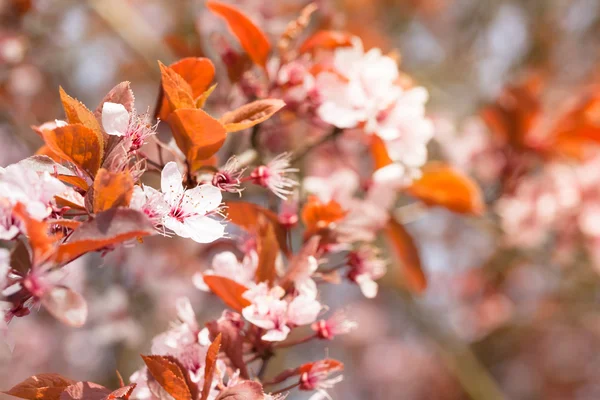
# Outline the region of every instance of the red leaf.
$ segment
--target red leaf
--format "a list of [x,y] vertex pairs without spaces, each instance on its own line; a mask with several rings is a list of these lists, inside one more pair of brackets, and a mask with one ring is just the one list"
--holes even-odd
[[204,281],[211,291],[215,294],[228,306],[237,312],[241,312],[243,308],[247,307],[252,303],[243,297],[243,295],[248,289],[248,288],[228,278],[214,275],[204,275],[203,277]]
[[189,388],[186,382],[185,374],[178,365],[170,360],[166,357],[155,355],[145,356],[141,355],[150,373],[160,386],[176,400],[192,400],[192,396]]
[[13,215],[22,222],[25,227],[30,246],[33,252],[33,265],[38,265],[49,258],[55,252],[55,243],[58,238],[49,234],[49,228],[47,223],[31,218],[27,212],[25,207],[22,203],[18,203],[13,209]]
[[108,209],[118,207],[128,207],[134,190],[134,181],[129,171],[114,172],[101,168],[96,175],[93,186],[94,190],[93,195],[93,210],[95,213],[108,210]]
[[42,304],[50,314],[62,322],[70,326],[76,327],[80,327],[84,325],[87,318],[87,304],[84,298],[78,293],[67,287],[61,286],[56,286],[44,293],[40,300]]
[[317,50],[332,50],[338,47],[347,47],[352,46],[352,39],[353,35],[347,32],[327,30],[323,30],[317,32],[304,41],[300,47],[300,53],[313,52]]
[[423,167],[421,178],[413,182],[411,186],[407,189],[408,193],[424,202],[426,204],[432,206],[441,206],[458,213],[480,215],[485,211],[485,205],[480,187],[471,178],[449,165],[439,162],[431,162]]
[[284,101],[276,99],[262,99],[246,104],[235,110],[225,113],[220,119],[220,121],[224,126],[227,132],[236,132],[256,125],[268,119],[286,105]]
[[232,223],[237,225],[249,232],[252,232],[258,224],[259,215],[263,215],[271,223],[274,229],[280,248],[285,254],[289,254],[289,250],[287,246],[286,236],[286,232],[279,222],[277,215],[271,211],[253,203],[241,201],[232,202],[226,201],[225,203],[227,207],[228,218]]
[[125,386],[122,387],[110,393],[105,399],[106,400],[128,400],[130,397],[137,384],[136,383],[132,383],[132,384]]
[[241,377],[245,379],[249,377],[246,365],[243,359],[244,347],[244,337],[242,332],[243,326],[243,322],[240,315],[234,312],[226,311],[221,318],[207,322],[206,326],[210,333],[210,337],[214,339],[217,335],[221,335],[222,339],[221,341],[222,345],[221,349],[227,356],[231,362],[234,369],[239,369]]
[[172,130],[173,136],[178,146],[185,155],[191,166],[192,170],[196,170],[198,164],[214,155],[222,146],[226,137],[226,130],[220,122],[209,115],[204,111],[200,109],[181,109],[173,111],[167,120]]
[[307,203],[303,207],[301,215],[303,223],[304,223],[309,234],[311,235],[323,229],[327,229],[345,217],[347,213],[337,201],[331,200],[327,203],[322,202],[317,196],[310,196]]
[[298,374],[308,373],[314,365],[318,363],[325,367],[327,372],[330,373],[338,371],[342,371],[344,368],[344,364],[338,360],[332,359],[326,359],[314,362],[306,363],[302,365],[298,368]]
[[102,386],[95,383],[89,382],[78,382],[73,384],[66,388],[64,392],[60,396],[60,400],[104,400],[111,392],[110,390]]
[[260,215],[258,219],[258,228],[256,236],[257,244],[258,264],[255,277],[256,282],[267,282],[271,287],[276,277],[276,260],[279,253],[279,248],[273,225],[268,221],[264,215]]
[[244,14],[240,10],[233,6],[215,1],[207,1],[206,5],[212,12],[224,18],[227,23],[229,28],[239,41],[242,47],[250,57],[255,64],[265,68],[269,54],[271,50],[271,45],[265,33],[259,28]]
[[205,362],[205,367],[204,382],[201,396],[199,400],[206,400],[209,396],[211,387],[213,382],[213,378],[216,367],[216,363],[221,343],[221,334],[218,334],[214,341],[212,342],[207,351]]
[[93,219],[84,223],[77,229],[73,233],[70,237],[68,242],[59,246],[55,261],[58,263],[65,263],[71,261],[76,258],[85,253],[98,250],[108,246],[113,246],[128,240],[149,235],[155,233],[153,226],[146,216],[142,213],[132,209],[111,209],[100,213]]
[[100,103],[94,112],[94,114],[98,120],[102,120],[101,119],[103,104],[106,102],[114,103],[123,105],[130,114],[134,108],[134,96],[132,91],[130,87],[130,82],[124,81],[113,87]]
[[28,400],[59,400],[62,392],[69,386],[76,382],[58,374],[54,374],[39,374],[30,377],[16,385],[8,391],[2,393]]
[[43,133],[44,140],[50,149],[60,157],[73,163],[85,171],[91,176],[95,176],[102,162],[104,149],[102,136],[90,129],[80,124],[73,124],[51,130],[44,130]]
[[384,142],[380,137],[376,135],[371,135],[370,150],[374,163],[374,169],[377,170],[393,163],[393,161],[390,157]]
[[405,283],[410,290],[416,293],[421,293],[427,288],[427,280],[422,268],[419,254],[412,238],[402,225],[391,217],[384,230],[385,235],[388,242],[400,263],[399,268]]

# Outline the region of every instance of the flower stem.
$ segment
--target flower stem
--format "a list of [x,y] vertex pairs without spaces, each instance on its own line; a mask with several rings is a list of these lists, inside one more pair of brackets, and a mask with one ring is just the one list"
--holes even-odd
[[299,386],[299,382],[297,382],[295,383],[290,385],[276,391],[271,393],[271,395],[274,395],[279,394],[292,389],[298,386]]

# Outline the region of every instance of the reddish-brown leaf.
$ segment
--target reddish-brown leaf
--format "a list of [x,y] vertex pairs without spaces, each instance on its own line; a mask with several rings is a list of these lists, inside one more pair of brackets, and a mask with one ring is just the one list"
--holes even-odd
[[42,145],[35,153],[35,155],[40,156],[46,156],[50,158],[56,162],[59,163],[62,161],[61,157],[51,150],[49,146],[45,145]]
[[178,365],[166,357],[155,355],[142,356],[142,357],[150,373],[160,386],[176,400],[192,400],[192,395],[186,381],[184,373]]
[[108,209],[118,207],[128,207],[134,190],[134,181],[129,171],[114,172],[101,168],[96,175],[93,186],[94,190],[93,195],[93,210],[95,213],[108,210]]
[[399,268],[404,282],[409,289],[416,293],[421,293],[427,288],[427,280],[422,268],[419,254],[412,238],[402,225],[392,218],[390,218],[384,229],[384,233],[387,240],[396,257],[400,262]]
[[155,233],[153,226],[146,216],[142,213],[132,209],[117,208],[108,210],[97,214],[95,218],[82,224],[69,238],[68,242],[58,247],[57,254],[55,260],[58,263],[65,263],[71,261],[76,258],[85,253],[98,250],[110,246],[114,246],[128,240],[150,235]]
[[212,156],[220,149],[224,142],[226,137],[226,131],[222,124],[204,111],[200,109],[181,109],[173,111],[167,120],[172,130],[174,138],[178,146],[185,155],[193,170],[197,164],[208,159]]
[[55,250],[55,245],[57,237],[49,234],[49,228],[48,223],[31,218],[27,211],[25,206],[21,203],[18,203],[13,209],[13,215],[22,222],[25,228],[31,249],[33,253],[33,265],[38,265],[52,256]]
[[50,374],[40,374],[32,376],[21,382],[9,390],[3,393],[16,397],[29,400],[59,400],[61,394],[64,390],[75,382],[58,374],[48,373]]
[[279,247],[273,226],[264,215],[260,215],[258,219],[258,223],[256,235],[258,260],[258,264],[255,277],[255,282],[267,282],[271,287],[276,277],[276,260],[279,253]]
[[252,303],[243,297],[243,295],[248,289],[247,287],[232,280],[221,276],[211,275],[204,275],[203,277],[204,281],[209,288],[214,293],[228,306],[237,312],[241,312],[243,308],[247,307]]
[[485,211],[485,205],[481,190],[477,183],[469,177],[451,166],[440,162],[431,162],[423,167],[421,178],[413,182],[407,190],[409,194],[419,199],[429,206],[441,206],[458,213],[480,215]]
[[221,343],[221,334],[218,334],[209,347],[206,354],[205,363],[205,367],[204,382],[201,395],[200,400],[206,400],[210,393],[211,388],[213,381],[213,377],[216,367],[216,363]]
[[46,308],[47,311],[60,321],[72,327],[80,327],[85,324],[87,317],[87,304],[84,298],[78,293],[67,287],[61,286],[56,286],[44,293],[40,300],[42,305]]
[[60,400],[104,400],[111,392],[110,390],[98,384],[91,382],[78,382],[73,384],[66,388],[64,392],[60,396]]
[[249,378],[247,367],[243,357],[244,351],[244,335],[242,331],[243,327],[242,317],[238,313],[229,312],[225,314],[227,318],[222,317],[217,320],[210,321],[205,325],[209,331],[211,338],[216,338],[217,335],[221,335],[221,349],[228,357],[234,369],[239,369],[241,378],[245,379]]
[[23,240],[18,239],[15,245],[11,251],[10,258],[10,267],[19,273],[24,277],[31,268],[31,257],[29,253],[28,249]]
[[283,59],[287,59],[286,55],[292,41],[296,40],[303,32],[306,27],[309,23],[312,15],[319,7],[314,3],[310,3],[302,9],[298,18],[289,22],[286,27],[279,40],[277,46],[280,55]]
[[132,91],[130,87],[130,82],[125,81],[120,83],[111,89],[107,95],[103,98],[94,112],[95,117],[101,122],[101,118],[103,105],[106,102],[114,103],[123,105],[130,114],[134,108],[134,96]]
[[50,225],[56,225],[67,228],[72,230],[76,229],[82,225],[82,221],[63,219],[55,219],[53,220],[49,220],[46,222]]
[[188,82],[180,75],[171,68],[159,62],[159,66],[161,71],[161,81],[163,94],[168,106],[161,110],[160,118],[167,119],[171,112],[178,109],[189,108],[195,108],[194,98],[192,89]]
[[273,227],[279,244],[279,248],[286,254],[288,254],[289,250],[287,246],[286,232],[279,222],[277,215],[271,211],[253,203],[242,201],[233,202],[227,201],[225,203],[227,207],[228,218],[232,223],[237,225],[249,232],[253,232],[258,224],[259,215],[264,215]]
[[370,143],[370,150],[374,165],[375,170],[382,168],[391,164],[393,164],[393,160],[390,157],[384,142],[380,137],[376,135],[372,135]]
[[104,148],[102,136],[90,129],[80,124],[73,124],[51,130],[43,130],[44,140],[50,149],[61,158],[72,162],[93,177],[100,167],[102,161]]
[[57,175],[58,179],[87,191],[88,185],[84,179],[75,175],[75,172],[46,155],[40,154],[35,155],[20,161],[17,163],[37,172],[47,172],[53,175]]
[[328,228],[345,217],[347,213],[337,201],[331,200],[327,203],[322,202],[317,196],[310,196],[307,203],[303,207],[301,215],[302,220],[305,225],[308,232],[313,233]]
[[268,57],[271,50],[271,45],[266,34],[243,13],[236,7],[213,0],[209,0],[206,4],[211,11],[225,19],[231,32],[235,35],[242,47],[250,57],[255,64],[265,68]]
[[308,373],[317,362],[324,367],[328,373],[339,371],[342,371],[344,368],[344,364],[340,361],[333,359],[326,359],[314,362],[306,363],[302,365],[298,368],[298,374]]
[[328,30],[322,30],[317,32],[304,41],[300,47],[299,51],[302,53],[313,52],[317,50],[332,50],[339,47],[348,47],[352,45],[352,41],[353,35],[347,32]]
[[265,396],[262,385],[255,381],[245,381],[235,385],[231,387],[226,388],[218,394],[215,400],[264,400]]
[[[132,383],[132,384],[125,386],[120,387],[122,388],[117,389],[109,394],[105,399],[106,400],[128,400],[130,397],[137,384],[136,383]],[[121,380],[122,382],[122,377]]]
[[61,101],[68,121],[71,124],[80,124],[91,130],[102,140],[102,130],[98,121],[93,113],[84,105],[77,100],[71,97],[60,87],[59,89]]
[[249,103],[235,110],[225,113],[220,119],[220,121],[224,126],[227,132],[234,132],[249,128],[268,119],[286,105],[284,101],[277,99],[264,99]]

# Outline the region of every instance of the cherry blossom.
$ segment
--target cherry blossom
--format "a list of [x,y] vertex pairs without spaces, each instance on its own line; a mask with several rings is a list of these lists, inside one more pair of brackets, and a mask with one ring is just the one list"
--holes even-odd
[[330,395],[327,393],[327,389],[330,389],[343,380],[343,376],[339,375],[335,377],[330,378],[329,375],[340,370],[338,368],[332,367],[327,360],[316,361],[307,372],[302,373],[300,380],[300,389],[310,391],[316,390],[318,393],[310,398],[318,399],[322,398],[331,399]]
[[348,333],[357,328],[358,324],[348,318],[345,312],[341,311],[337,311],[329,318],[325,320],[323,319],[319,320],[312,324],[312,328],[320,338],[331,340],[336,336]]
[[147,116],[140,116],[134,111],[130,114],[125,107],[121,104],[109,102],[104,102],[102,109],[102,124],[106,133],[113,136],[124,137],[128,140],[128,147],[130,151],[134,151],[140,149],[148,137],[154,135],[156,130],[156,126],[152,126],[147,120]]
[[287,196],[293,193],[292,188],[298,185],[298,182],[286,176],[287,174],[297,172],[298,169],[290,167],[290,155],[287,153],[282,153],[270,161],[267,165],[259,166],[251,173],[250,177],[255,184],[262,186],[268,189],[281,199],[285,200]]
[[175,162],[168,162],[162,170],[161,189],[169,209],[163,220],[164,226],[180,236],[186,238],[190,238],[199,243],[208,243],[216,240],[224,235],[224,226],[218,221],[208,216],[217,212],[222,200],[221,191],[214,186],[207,184],[185,190],[182,183],[183,178]]
[[140,186],[135,186],[130,203],[131,208],[141,211],[149,218],[156,227],[162,224],[164,218],[169,210],[169,207],[164,198],[163,194],[159,191],[149,186],[142,185]]
[[266,283],[262,282],[244,293],[244,297],[253,303],[242,310],[242,314],[246,320],[259,327],[268,331],[261,338],[266,341],[281,341],[285,339],[291,330],[290,326],[310,324],[315,321],[321,309],[320,303],[311,297],[304,295],[297,296],[290,302],[284,299],[285,292],[281,287],[277,286],[269,288]]
[[246,254],[241,262],[240,262],[235,254],[229,251],[220,252],[213,257],[212,264],[212,268],[200,273],[195,274],[193,278],[194,285],[199,289],[205,291],[209,290],[208,286],[204,283],[203,276],[210,275],[214,275],[226,277],[246,286],[250,286],[254,284],[254,278],[258,262],[258,257],[255,251],[252,250]]
[[348,264],[350,268],[348,272],[348,278],[358,284],[364,296],[368,298],[374,298],[377,294],[378,290],[378,286],[375,281],[383,276],[387,270],[385,261],[379,259],[374,248],[365,245],[354,251],[350,252],[348,259]]
[[226,192],[237,193],[240,197],[243,190],[240,186],[242,176],[246,168],[241,168],[236,157],[231,157],[226,163],[224,167],[214,174],[211,183],[216,187]]

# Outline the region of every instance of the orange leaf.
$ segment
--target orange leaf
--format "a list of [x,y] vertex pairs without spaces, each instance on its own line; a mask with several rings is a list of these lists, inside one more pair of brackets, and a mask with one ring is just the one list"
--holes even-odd
[[210,87],[203,93],[198,97],[197,97],[195,101],[197,109],[198,108],[203,108],[208,98],[213,92],[216,88],[217,87],[217,83],[216,83]]
[[271,287],[276,277],[276,260],[279,253],[279,247],[273,226],[264,215],[260,215],[258,219],[258,226],[256,238],[257,242],[258,265],[256,271],[255,280],[257,283],[264,282],[268,282]]
[[82,223],[81,221],[64,219],[56,219],[52,220],[48,220],[47,223],[50,225],[56,225],[73,230],[78,228]]
[[[83,104],[70,96],[60,87],[59,89],[61,101],[68,121],[71,124],[80,124],[91,130],[102,140],[102,130],[98,121],[94,114]],[[102,146],[103,149],[103,142],[101,142]]]
[[49,258],[54,251],[54,245],[58,237],[49,235],[49,228],[48,223],[31,218],[27,211],[25,206],[21,203],[18,203],[13,209],[13,215],[22,222],[25,227],[30,246],[33,252],[33,264],[38,265]]
[[[42,145],[35,153],[35,155],[41,155],[50,157],[50,158],[58,163],[59,163],[63,160],[46,145]],[[41,135],[41,130],[40,133]]]
[[189,163],[193,166],[197,163],[208,159],[212,156],[220,149],[224,142],[226,137],[226,131],[222,124],[204,111],[200,109],[180,109],[175,111],[169,116],[168,122],[172,130],[174,138],[178,146],[185,155]]
[[300,53],[313,52],[317,50],[332,50],[338,47],[348,47],[352,45],[352,41],[353,35],[347,32],[328,30],[323,30],[317,32],[304,41],[300,47]]
[[241,201],[232,202],[227,200],[225,203],[227,207],[228,218],[232,223],[237,225],[249,232],[252,232],[258,224],[259,216],[264,215],[271,224],[272,224],[279,244],[279,248],[287,254],[290,252],[287,246],[286,232],[279,222],[277,215],[271,211],[253,203]]
[[289,22],[286,27],[279,40],[277,47],[282,58],[287,59],[285,56],[288,49],[292,41],[293,41],[301,35],[306,27],[310,22],[311,16],[319,7],[314,3],[310,3],[302,9],[298,18]]
[[95,213],[118,207],[128,207],[134,190],[134,181],[129,171],[114,172],[101,168],[96,175],[93,186],[94,190],[93,195],[93,209]]
[[187,108],[195,108],[194,98],[192,88],[186,80],[170,67],[166,66],[159,61],[159,65],[161,73],[161,82],[164,98],[168,106],[161,109],[160,119],[167,119],[171,112],[178,109]]
[[208,1],[206,4],[211,11],[225,19],[229,28],[239,41],[242,47],[250,57],[255,64],[265,68],[268,57],[271,50],[271,45],[265,33],[259,28],[243,13],[236,7],[216,1]]
[[221,343],[222,335],[219,333],[209,347],[206,354],[205,363],[205,367],[204,382],[201,396],[200,400],[206,400],[210,393],[211,388],[213,381],[213,377],[216,367],[216,363]]
[[57,374],[50,373],[48,374],[40,374],[32,376],[28,378],[16,385],[8,391],[2,393],[28,400],[59,400],[62,392],[69,386],[76,382]]
[[376,135],[372,135],[370,143],[370,149],[372,157],[374,162],[374,166],[375,170],[377,170],[393,163],[393,161],[390,157],[384,142],[380,137]]
[[268,119],[286,105],[284,101],[277,99],[263,99],[246,104],[235,110],[225,113],[220,119],[220,121],[224,126],[227,132],[234,132],[249,128]]
[[441,206],[458,213],[480,215],[484,212],[485,206],[482,193],[480,187],[469,177],[449,165],[439,162],[431,162],[423,167],[421,178],[413,182],[411,186],[407,189],[408,193],[424,202],[426,204],[432,206]]
[[[128,400],[133,392],[137,384],[133,383],[126,386],[122,386],[122,387],[112,392],[107,396],[105,400]],[[122,377],[121,380],[122,382]]]
[[155,355],[145,356],[141,355],[150,373],[160,386],[176,400],[192,400],[191,392],[186,382],[185,374],[177,364],[166,357]]
[[411,237],[401,224],[391,217],[384,229],[385,236],[391,248],[400,262],[399,268],[405,283],[410,290],[416,293],[421,293],[427,288],[427,281],[422,268],[418,251]]
[[103,146],[101,137],[92,130],[80,124],[73,124],[51,130],[44,130],[43,133],[44,140],[50,149],[61,158],[70,161],[94,177],[101,164],[103,155]]
[[237,312],[241,312],[243,308],[247,307],[252,303],[243,297],[243,295],[248,289],[247,287],[232,280],[221,276],[211,275],[204,275],[203,277],[204,281],[209,288],[214,293],[228,306]]
[[331,199],[328,203],[324,203],[316,196],[309,196],[308,201],[303,207],[301,216],[308,232],[314,233],[322,229],[326,229],[336,222],[344,218],[347,213],[337,201]]
[[129,240],[149,235],[155,233],[153,226],[146,216],[142,213],[132,209],[114,208],[97,214],[94,219],[84,223],[70,235],[68,242],[59,246],[55,260],[58,263],[65,263],[71,261],[85,253],[102,249],[108,246],[113,246]]
[[344,368],[344,364],[340,361],[333,359],[326,359],[318,361],[302,364],[298,369],[299,374],[308,373],[316,363],[318,363],[326,368],[326,371],[329,373],[337,371],[342,371]]

